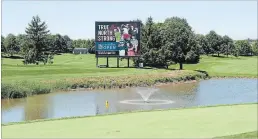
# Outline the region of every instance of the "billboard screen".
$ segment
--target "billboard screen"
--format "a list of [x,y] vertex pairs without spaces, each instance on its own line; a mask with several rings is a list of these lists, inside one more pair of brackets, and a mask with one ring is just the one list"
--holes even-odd
[[96,56],[122,56],[120,57],[127,56],[139,56],[140,52],[140,22],[96,22],[95,25],[95,44]]

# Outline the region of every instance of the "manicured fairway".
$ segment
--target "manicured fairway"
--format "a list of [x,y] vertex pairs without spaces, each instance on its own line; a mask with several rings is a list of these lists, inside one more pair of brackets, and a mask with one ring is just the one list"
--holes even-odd
[[[257,77],[257,72],[258,60],[257,62],[258,57],[257,56],[247,57],[238,57],[238,58],[231,56],[227,57],[223,57],[201,56],[200,63],[196,64],[185,64],[184,67],[185,69],[192,70],[202,70],[208,72],[210,76],[224,76],[231,77],[229,76],[240,77]],[[177,66],[172,66],[170,67],[178,68],[178,64]]]
[[224,106],[199,108],[172,110],[161,111],[143,112],[123,114],[104,116],[90,117],[73,119],[46,121],[24,124],[18,124],[3,126],[2,129],[2,134],[3,138],[77,138],[88,138],[92,137],[107,138],[138,138],[183,138],[209,138],[237,134],[246,132],[257,131],[257,104],[246,104],[244,105],[238,105]]
[[[29,80],[35,81],[40,80],[55,80],[67,78],[79,78],[91,76],[116,76],[138,74],[150,74],[163,72],[167,72],[167,70],[161,69],[154,69],[116,68],[96,68],[95,61],[95,55],[79,55],[66,54],[62,55],[55,56],[54,63],[53,65],[30,65],[24,66],[21,59],[14,59],[2,58],[2,80],[4,83],[16,81]],[[184,69],[193,70],[201,70],[206,71],[212,76],[222,76],[257,77],[257,56],[249,57],[242,57],[236,58],[231,56],[228,58],[221,58],[209,56],[201,56],[200,63],[196,64],[184,64]],[[109,66],[116,67],[116,58],[110,58]],[[125,60],[120,61],[120,67],[126,67],[127,63],[127,59],[123,59]],[[105,64],[106,60],[107,59],[103,58],[99,60],[99,64]],[[178,65],[171,65],[170,68],[178,69]],[[132,60],[130,64],[133,64]]]
[[[123,75],[144,74],[151,74],[155,73],[166,72],[166,70],[145,69],[125,68],[96,68],[96,62],[95,55],[91,54],[92,55],[82,55],[64,54],[55,56],[53,65],[26,65],[28,66],[23,65],[21,59],[14,59],[2,58],[2,80],[4,83],[16,81],[31,80],[31,81],[48,80],[55,80],[72,78],[76,78],[100,76],[119,76]],[[117,62],[115,58],[110,58],[109,63],[110,67],[116,67]],[[123,59],[125,60],[120,61],[120,67],[127,67],[127,59]],[[99,65],[106,65],[106,58],[99,58]],[[131,63],[131,67],[133,63],[131,60],[130,65]]]

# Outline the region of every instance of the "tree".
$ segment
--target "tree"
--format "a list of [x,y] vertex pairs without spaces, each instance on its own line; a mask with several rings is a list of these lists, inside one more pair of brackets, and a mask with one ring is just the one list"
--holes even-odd
[[47,36],[46,39],[45,44],[46,42],[46,51],[48,51],[48,53],[53,53],[54,54],[56,50],[55,45],[55,43],[56,35],[53,35],[51,34]]
[[55,53],[63,53],[67,51],[67,45],[65,40],[60,34],[56,34],[58,35],[55,35],[54,46]]
[[168,62],[166,59],[165,52],[165,48],[162,48],[162,37],[160,32],[161,32],[163,25],[163,23],[154,23],[152,17],[149,17],[146,22],[146,24],[141,26],[141,43],[140,41],[141,47],[141,51],[140,49],[141,54],[140,61],[134,60],[135,64],[140,62],[144,62],[145,64],[146,65],[156,67],[164,67],[164,66],[168,67]]
[[244,56],[249,55],[252,53],[252,48],[248,41],[246,40],[239,40],[235,42],[235,44],[238,50],[240,56],[241,55],[246,55]]
[[197,62],[199,59],[199,55],[197,49],[198,49],[198,45],[196,40],[195,39],[195,35],[192,30],[186,19],[184,19],[177,17],[173,17],[171,18],[167,18],[164,23],[164,26],[162,31],[163,41],[163,45],[166,49],[168,58],[172,61],[173,61],[180,64],[180,69],[183,69],[183,63],[185,63],[187,58],[192,57],[196,58]]
[[256,40],[256,41],[252,43],[252,51],[253,55],[256,55],[257,57],[258,53],[258,40]]
[[221,36],[216,33],[216,32],[212,30],[213,31],[208,32],[210,33],[206,35],[208,42],[209,47],[212,49],[212,53],[217,53],[219,57],[219,53],[220,54],[222,50],[222,46],[223,40]]
[[17,44],[16,37],[12,34],[8,34],[4,41],[4,45],[6,48],[7,53],[11,55],[12,57],[13,55],[13,54],[17,53],[19,50],[19,48]]
[[45,22],[41,22],[41,19],[38,17],[40,16],[34,16],[33,15],[32,20],[28,25],[28,26],[25,31],[28,38],[28,44],[25,46],[29,46],[33,48],[28,49],[25,55],[27,55],[27,60],[25,57],[25,62],[26,60],[28,61],[24,63],[34,63],[38,64],[38,62],[42,62],[45,64],[47,60],[47,55],[45,52],[47,51],[47,47],[46,42],[47,42],[47,38],[49,31]]
[[73,48],[72,40],[71,40],[69,36],[65,35],[64,37],[63,35],[63,39],[64,41],[66,46],[65,47],[65,52],[64,50],[65,53],[72,52]]
[[26,48],[24,48],[26,41],[28,41],[26,35],[24,34],[19,34],[18,36],[17,34],[16,41],[17,39],[17,44],[20,49],[20,53],[25,54],[26,50]]
[[208,41],[205,35],[199,34],[197,34],[196,37],[196,39],[201,48],[201,52],[203,55],[203,53],[207,55],[211,54],[212,50],[210,47],[210,45],[208,45]]
[[227,55],[228,58],[228,55],[233,54],[235,48],[233,40],[228,36],[226,35],[224,36],[223,37],[223,41],[221,46],[222,48],[223,53]]
[[1,35],[1,51],[2,53],[6,53],[6,49],[4,43],[5,39],[4,36]]

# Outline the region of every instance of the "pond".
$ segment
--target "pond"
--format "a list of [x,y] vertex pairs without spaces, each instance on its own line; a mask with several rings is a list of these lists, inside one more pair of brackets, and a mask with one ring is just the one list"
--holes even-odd
[[[213,79],[187,83],[161,85],[156,87],[158,90],[150,96],[149,100],[165,100],[173,103],[167,103],[155,105],[147,104],[136,104],[120,103],[122,102],[130,100],[134,102],[141,100],[141,96],[137,93],[136,88],[117,89],[109,90],[77,91],[69,92],[59,92],[19,99],[2,100],[2,123],[16,122],[39,119],[58,118],[76,116],[92,116],[101,114],[123,112],[141,110],[163,109],[174,108],[181,108],[199,106],[205,106],[225,104],[253,103],[257,102],[257,79],[235,79],[232,78],[228,79]],[[109,107],[106,109],[106,101],[109,101]]]

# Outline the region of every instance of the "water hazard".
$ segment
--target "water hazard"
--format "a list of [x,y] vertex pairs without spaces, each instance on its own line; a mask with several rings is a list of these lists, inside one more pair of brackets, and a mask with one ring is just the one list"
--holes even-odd
[[[143,96],[136,92],[137,88],[133,88],[109,90],[80,91],[72,92],[66,92],[52,93],[45,95],[40,95],[27,98],[10,100],[2,100],[2,123],[15,122],[30,120],[78,116],[91,116],[108,113],[112,113],[129,111],[142,110],[162,109],[173,108],[178,108],[198,106],[216,105],[221,104],[229,104],[250,103],[257,102],[257,79],[212,79],[210,80],[204,80],[199,82],[180,84],[174,84],[164,85],[156,87],[157,90],[151,94],[142,93]],[[109,108],[106,108],[105,102],[109,101]],[[148,96],[147,102],[145,101]]]

